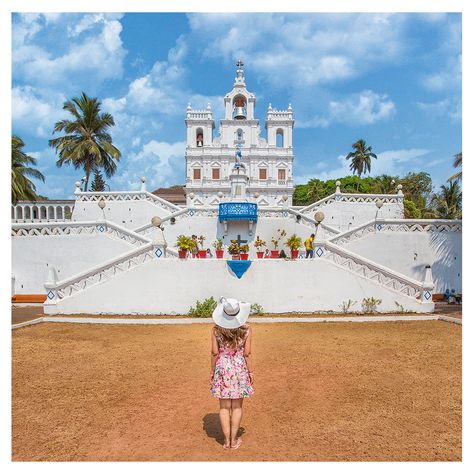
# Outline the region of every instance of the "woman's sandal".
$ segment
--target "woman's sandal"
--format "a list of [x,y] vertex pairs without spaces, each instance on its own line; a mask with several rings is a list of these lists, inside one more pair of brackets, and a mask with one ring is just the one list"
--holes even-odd
[[231,446],[231,449],[237,449],[241,446],[242,442],[242,439],[241,438],[237,438],[235,446]]

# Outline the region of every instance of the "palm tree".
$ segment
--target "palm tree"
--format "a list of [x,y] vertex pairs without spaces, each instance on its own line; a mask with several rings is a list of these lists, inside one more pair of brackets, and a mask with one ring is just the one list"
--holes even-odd
[[450,181],[448,185],[441,185],[441,191],[433,196],[432,205],[437,217],[447,219],[458,219],[462,218],[462,196],[461,189],[457,181]]
[[315,202],[322,198],[324,193],[324,184],[318,179],[310,179],[307,184],[307,192],[306,196],[310,203]]
[[49,140],[49,145],[54,148],[59,155],[59,159],[56,164],[59,168],[64,164],[72,164],[75,169],[84,168],[86,178],[84,191],[87,191],[90,174],[102,168],[109,179],[115,173],[117,166],[116,162],[120,159],[121,153],[112,143],[112,138],[108,132],[108,128],[115,125],[112,115],[108,113],[100,113],[102,103],[96,98],[90,98],[83,92],[80,98],[75,97],[70,101],[64,103],[63,108],[73,116],[75,120],[60,120],[55,125],[53,133],[64,131],[66,135]]
[[38,170],[29,166],[30,165],[34,166],[38,163],[36,159],[28,155],[23,151],[24,143],[20,137],[13,135],[12,138],[12,157],[11,180],[11,195],[12,203],[15,204],[20,200],[37,200],[36,188],[33,182],[28,177],[36,178],[44,182],[45,180],[44,175]]
[[[353,173],[358,175],[360,180],[361,175],[366,173],[366,172],[370,173],[371,167],[371,158],[377,159],[377,155],[372,152],[372,146],[367,147],[365,140],[361,139],[352,145],[353,151],[347,154],[346,159],[347,160],[351,159],[350,169]],[[357,183],[357,191],[359,188],[359,183]]]
[[[462,151],[454,156],[454,160],[453,167],[456,168],[461,167],[462,169]],[[462,180],[462,170],[457,172],[452,176],[450,177],[448,181],[452,182],[453,181]]]

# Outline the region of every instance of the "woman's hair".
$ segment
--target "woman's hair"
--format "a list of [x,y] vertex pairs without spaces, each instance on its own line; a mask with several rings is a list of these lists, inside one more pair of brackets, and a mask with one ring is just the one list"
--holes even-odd
[[219,346],[223,347],[227,347],[232,349],[236,349],[240,345],[242,344],[244,340],[247,333],[248,326],[244,325],[238,328],[234,329],[226,329],[216,325],[214,327],[216,336]]

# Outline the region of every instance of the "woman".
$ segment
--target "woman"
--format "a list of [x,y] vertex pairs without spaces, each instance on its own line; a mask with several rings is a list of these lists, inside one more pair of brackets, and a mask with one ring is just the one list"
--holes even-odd
[[242,443],[242,439],[237,437],[242,417],[243,398],[249,397],[254,393],[251,354],[251,344],[252,334],[250,326],[245,324],[250,313],[250,303],[240,302],[234,299],[221,298],[213,314],[213,318],[216,325],[212,328],[211,337],[211,370],[210,379],[212,396],[219,399],[220,407],[219,416],[224,437],[224,448],[238,449]]

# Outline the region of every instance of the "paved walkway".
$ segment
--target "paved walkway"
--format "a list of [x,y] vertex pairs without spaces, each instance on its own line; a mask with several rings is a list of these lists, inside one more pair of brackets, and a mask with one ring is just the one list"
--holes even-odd
[[[12,328],[21,327],[29,322],[47,322],[93,324],[193,324],[213,324],[212,318],[161,317],[157,318],[152,316],[144,317],[128,315],[110,317],[102,316],[48,316],[44,314],[42,305],[34,306],[27,306],[13,305],[12,310]],[[442,320],[461,323],[462,313],[462,305],[436,305],[435,313],[426,315],[401,315],[359,316],[354,315],[340,316],[332,316],[316,315],[305,317],[250,317],[248,322],[257,323],[285,323],[289,322],[302,323],[352,322],[382,322],[407,321]]]

